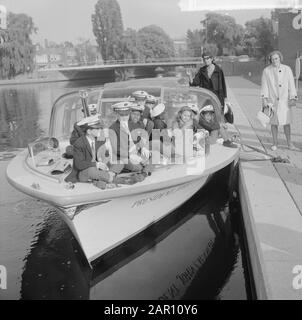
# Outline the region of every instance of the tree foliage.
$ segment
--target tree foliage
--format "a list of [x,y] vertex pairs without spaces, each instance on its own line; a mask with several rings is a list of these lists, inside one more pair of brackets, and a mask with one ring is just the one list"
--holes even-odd
[[140,40],[136,31],[132,29],[128,28],[124,33],[123,38],[121,43],[122,49],[122,58],[127,61],[131,62],[141,58],[143,57],[142,52],[141,54],[142,49],[140,44]]
[[96,62],[98,57],[98,55],[95,44],[94,46],[89,39],[79,38],[78,42],[74,47],[76,55],[75,56],[76,61],[80,64],[92,64]]
[[246,27],[245,41],[246,45],[250,47],[257,48],[258,52],[255,54],[265,58],[268,54],[268,53],[272,51],[276,45],[275,41],[276,41],[273,30],[272,22],[270,19],[261,17],[262,18],[251,20],[245,23]]
[[212,43],[208,43],[204,45],[203,50],[209,54],[211,54],[213,56],[217,56],[218,54],[218,48],[216,44]]
[[217,45],[218,49],[218,55],[223,55],[223,48],[231,49],[233,47],[241,43],[244,35],[244,29],[241,25],[237,24],[234,18],[228,15],[224,15],[210,12],[206,14],[206,18],[204,22],[206,33],[206,41],[209,43],[213,43]]
[[203,27],[199,30],[188,30],[186,36],[187,45],[189,52],[196,56],[200,56],[201,52],[201,48],[205,49],[214,55],[215,51],[217,55],[221,55],[225,53],[238,55],[247,54],[251,56],[266,57],[269,52],[276,48],[277,40],[272,20],[278,20],[278,15],[285,10],[284,9],[280,10],[276,10],[272,12],[272,19],[264,18],[263,17],[246,22],[245,26],[237,24],[234,18],[228,15],[224,15],[212,12],[206,14],[206,18],[201,21]]
[[145,59],[156,58],[161,58],[174,57],[175,55],[173,42],[169,36],[165,33],[163,29],[155,25],[152,25],[141,28],[138,32],[139,48],[142,55]]
[[4,34],[0,45],[0,72],[1,78],[11,78],[23,73],[33,70],[34,62],[35,49],[30,37],[37,30],[34,25],[32,18],[24,14],[19,14],[9,13],[7,17],[7,29]]
[[98,0],[95,6],[95,12],[92,16],[92,22],[93,32],[96,38],[96,41],[100,49],[101,55],[104,60],[120,59],[122,55],[121,47],[122,48],[121,42],[123,35],[123,24],[121,14],[120,6],[116,0]]
[[92,17],[92,25],[94,34],[103,60],[120,60],[120,59],[132,61],[139,59],[157,58],[170,57],[175,55],[173,42],[170,38],[160,27],[153,25],[142,28],[137,32],[131,28],[124,31],[120,7],[117,0],[98,0],[95,6],[95,11]]
[[205,42],[205,33],[203,30],[199,30],[195,29],[196,30],[188,30],[186,35],[186,39],[188,51],[190,56],[195,57],[201,56],[202,52],[201,52]]

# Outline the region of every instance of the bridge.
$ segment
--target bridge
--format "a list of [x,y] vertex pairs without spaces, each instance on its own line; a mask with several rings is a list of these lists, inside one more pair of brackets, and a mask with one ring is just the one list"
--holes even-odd
[[92,79],[98,78],[99,80],[104,79],[105,82],[119,80],[124,80],[125,77],[133,77],[137,78],[146,77],[153,77],[161,73],[165,73],[168,71],[173,71],[177,66],[190,67],[195,67],[201,65],[202,61],[200,57],[185,57],[183,58],[174,58],[168,59],[164,58],[158,59],[148,59],[147,61],[139,60],[119,60],[107,61],[103,64],[83,65],[50,68],[39,70],[39,76],[42,78],[48,77],[49,78],[54,78],[58,80],[69,80]]
[[[199,67],[202,65],[202,61],[201,57],[180,57],[174,58],[148,59],[147,61],[137,60],[121,60],[107,61],[103,64],[85,65],[81,65],[65,67],[58,67],[39,70],[39,78],[49,79],[51,81],[85,80],[94,79],[98,79],[99,83],[103,83],[124,80],[131,78],[139,78],[154,77],[161,73],[172,76],[176,74],[175,68],[181,66],[186,68],[193,67]],[[264,67],[263,62],[260,62],[252,60],[243,62],[236,60],[229,60],[216,59],[216,61],[223,69],[226,76],[261,73]]]

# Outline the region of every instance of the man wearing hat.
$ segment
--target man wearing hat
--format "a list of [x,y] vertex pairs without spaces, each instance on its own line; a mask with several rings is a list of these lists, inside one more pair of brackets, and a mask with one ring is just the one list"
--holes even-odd
[[73,169],[69,176],[64,180],[68,182],[82,182],[95,181],[97,186],[101,188],[105,188],[107,183],[113,182],[117,172],[118,174],[123,169],[123,165],[112,165],[104,163],[98,156],[99,152],[98,153],[99,148],[105,147],[105,139],[102,141],[97,140],[101,134],[101,130],[105,127],[98,115],[94,115],[85,118],[77,123],[77,124],[85,134],[77,139],[73,146]]
[[222,69],[218,65],[214,63],[214,59],[213,55],[205,51],[202,56],[205,65],[201,67],[193,79],[191,79],[191,75],[189,74],[190,79],[189,86],[198,86],[209,90],[216,94],[222,106],[224,106],[227,96],[227,92],[224,74]]
[[[149,151],[145,145],[142,145],[141,139],[138,139],[138,136],[132,135],[138,131],[134,129],[139,129],[140,126],[139,121],[135,122],[130,120],[130,114],[131,110],[138,109],[133,112],[138,112],[140,117],[141,110],[142,112],[142,107],[140,107],[135,103],[128,101],[120,102],[113,105],[112,108],[116,113],[118,118],[110,127],[110,137],[113,153],[116,157],[118,161],[122,161],[125,165],[125,169],[134,172],[138,171],[142,171],[143,166],[138,155],[137,155],[139,148],[141,151],[142,158],[149,159]],[[141,131],[144,132],[144,126]]]
[[[77,123],[75,123],[74,126],[74,128],[71,135],[70,141],[70,145],[73,146],[77,139],[83,135],[85,134]],[[96,115],[97,113],[96,104],[89,104],[88,106],[90,116],[91,115]],[[83,109],[80,110],[85,114]]]

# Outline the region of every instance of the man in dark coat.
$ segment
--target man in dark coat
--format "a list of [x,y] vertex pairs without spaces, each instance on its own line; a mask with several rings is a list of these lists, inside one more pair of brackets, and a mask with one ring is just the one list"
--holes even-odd
[[97,139],[100,135],[100,131],[103,127],[97,115],[85,118],[78,123],[78,125],[85,134],[79,137],[73,145],[73,169],[69,176],[66,177],[65,182],[86,182],[91,181],[103,182],[105,188],[106,183],[110,183],[114,180],[116,173],[120,173],[124,166],[118,165],[109,165],[104,162],[103,159],[99,159],[101,153],[99,152],[101,147],[105,148],[105,140],[99,142]]
[[202,55],[205,65],[206,66],[201,67],[191,82],[190,80],[190,86],[198,86],[209,90],[213,92],[218,98],[222,106],[224,106],[227,96],[227,92],[224,74],[222,70],[219,66],[214,63],[214,59],[212,55],[205,53]]

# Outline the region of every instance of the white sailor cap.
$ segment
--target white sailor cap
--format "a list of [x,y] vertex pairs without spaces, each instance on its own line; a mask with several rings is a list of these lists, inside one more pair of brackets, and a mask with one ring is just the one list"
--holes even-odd
[[143,105],[137,103],[133,103],[130,107],[131,111],[138,111],[143,112],[145,108]]
[[155,106],[151,111],[150,109],[150,114],[152,118],[153,118],[161,114],[165,111],[165,105],[163,103],[159,103],[159,104]]
[[136,91],[131,94],[133,98],[134,97],[136,99],[141,99],[139,100],[145,99],[148,95],[149,94],[145,91],[141,90],[138,90]]
[[215,108],[211,105],[205,105],[207,106],[202,107],[200,111],[200,113],[209,112],[215,112],[214,109]]
[[157,100],[155,96],[151,95],[147,95],[146,98],[145,103],[156,104]]
[[134,97],[130,96],[126,99],[131,102],[135,102],[136,101]]
[[94,115],[87,117],[84,118],[77,123],[78,126],[95,129],[104,128],[104,123],[99,114],[95,114],[97,115]]
[[133,104],[134,103],[129,101],[125,101],[123,102],[119,102],[112,105],[111,108],[115,111],[125,111],[130,110],[130,109]]

